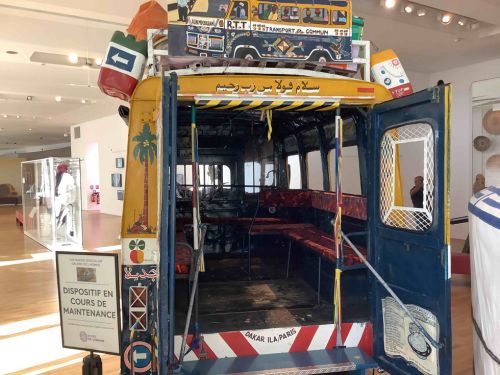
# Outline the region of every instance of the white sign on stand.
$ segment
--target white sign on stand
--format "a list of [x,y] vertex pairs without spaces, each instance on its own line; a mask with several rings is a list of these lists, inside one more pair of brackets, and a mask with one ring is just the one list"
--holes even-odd
[[118,254],[91,253],[85,252],[67,252],[61,251],[56,253],[56,258],[61,330],[63,347],[112,354],[120,354],[120,337],[121,325],[120,320],[118,272]]

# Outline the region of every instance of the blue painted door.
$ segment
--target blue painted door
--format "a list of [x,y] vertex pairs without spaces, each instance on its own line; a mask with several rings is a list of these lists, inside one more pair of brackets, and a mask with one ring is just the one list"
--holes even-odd
[[[374,329],[374,350],[375,358],[381,367],[392,374],[451,374],[451,351],[450,280],[448,174],[449,136],[449,86],[440,86],[377,105],[372,110],[369,129],[369,194],[368,198],[369,226],[369,261],[420,325],[415,323],[378,280],[371,278],[371,317]],[[421,327],[440,345],[433,345],[422,332]]]

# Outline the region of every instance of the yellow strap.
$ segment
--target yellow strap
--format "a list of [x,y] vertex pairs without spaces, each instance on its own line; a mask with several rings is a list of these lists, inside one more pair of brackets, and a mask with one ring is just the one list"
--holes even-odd
[[272,130],[272,110],[266,110],[266,114],[268,129],[268,135],[267,137],[269,142],[271,140]]
[[340,303],[341,299],[341,292],[340,283],[342,270],[341,270],[337,268],[335,271],[335,280],[334,301],[334,323],[337,324],[342,321],[341,320],[341,315],[340,317],[341,311]]

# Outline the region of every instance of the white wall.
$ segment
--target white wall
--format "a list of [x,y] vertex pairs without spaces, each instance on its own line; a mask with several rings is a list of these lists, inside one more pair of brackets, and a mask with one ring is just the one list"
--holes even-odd
[[411,71],[405,70],[406,73],[412,85],[414,92],[420,91],[425,89],[434,84],[429,84],[428,74]]
[[[451,193],[451,217],[463,216],[467,215],[467,204],[472,192],[472,119],[471,86],[473,82],[500,77],[500,58],[476,64],[428,75],[428,82],[430,86],[440,79],[452,84],[451,115],[451,181],[450,185]],[[468,231],[468,224],[452,225],[452,238],[465,238]]]
[[[82,195],[85,195],[82,200],[82,207],[87,208],[89,185],[95,185],[96,172],[93,168],[98,168],[98,172],[101,198],[101,212],[103,213],[122,216],[123,201],[117,200],[117,190],[124,190],[125,176],[125,168],[119,169],[115,168],[115,158],[122,157],[126,159],[126,155],[128,135],[128,128],[123,121],[118,115],[112,115],[92,121],[73,126],[71,130],[71,143],[72,157],[82,158]],[[111,173],[121,173],[123,186],[119,188],[111,186]],[[80,125],[80,139],[74,139],[74,128]]]

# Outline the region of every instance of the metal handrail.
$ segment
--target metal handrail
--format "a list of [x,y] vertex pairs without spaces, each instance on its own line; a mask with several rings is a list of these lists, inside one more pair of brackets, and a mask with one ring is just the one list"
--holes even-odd
[[373,267],[366,259],[363,255],[343,232],[341,234],[344,239],[362,260],[373,274],[387,291],[396,301],[417,327],[419,330],[434,348],[439,349],[443,347],[443,344],[438,342],[434,340],[421,324],[411,313],[406,306]]

